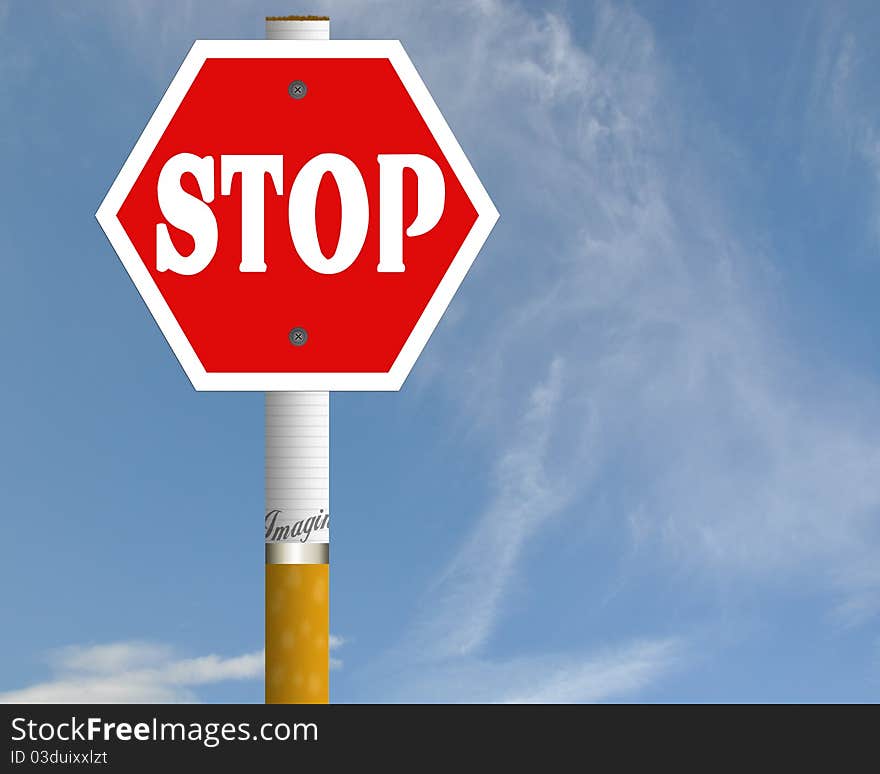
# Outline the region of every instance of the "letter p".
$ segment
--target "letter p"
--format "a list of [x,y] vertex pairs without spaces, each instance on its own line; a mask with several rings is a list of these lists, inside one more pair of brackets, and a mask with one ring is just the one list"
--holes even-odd
[[377,156],[380,167],[380,258],[378,266],[378,272],[405,272],[403,257],[403,184],[404,170],[408,168],[414,171],[418,180],[417,195],[418,207],[416,217],[406,230],[406,235],[411,237],[423,235],[436,226],[444,210],[445,202],[445,185],[442,171],[434,161],[426,156],[417,154],[387,154]]

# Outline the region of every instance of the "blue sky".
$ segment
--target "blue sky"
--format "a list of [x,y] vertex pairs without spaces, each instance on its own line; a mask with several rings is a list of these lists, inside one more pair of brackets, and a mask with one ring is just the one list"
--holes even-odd
[[[875,701],[880,693],[880,314],[880,85],[880,12],[873,3],[743,2],[524,3],[501,0],[444,2],[315,2],[308,12],[331,14],[333,37],[401,39],[503,216],[401,393],[333,395],[331,415],[333,701]],[[7,700],[261,701],[263,452],[261,395],[194,393],[94,219],[94,212],[194,38],[261,38],[266,4],[247,2],[0,2],[0,205],[0,324],[4,353],[0,386],[0,610],[3,620],[0,698]]]

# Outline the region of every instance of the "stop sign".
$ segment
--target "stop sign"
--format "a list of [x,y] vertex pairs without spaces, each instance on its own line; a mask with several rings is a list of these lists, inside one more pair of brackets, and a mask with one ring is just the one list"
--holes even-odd
[[97,218],[196,390],[396,390],[401,386],[499,215],[401,45],[395,41],[269,41],[198,41],[191,50],[98,210]]

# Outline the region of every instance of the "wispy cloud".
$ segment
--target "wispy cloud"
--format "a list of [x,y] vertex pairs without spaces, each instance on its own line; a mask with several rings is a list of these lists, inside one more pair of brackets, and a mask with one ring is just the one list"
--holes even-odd
[[386,699],[394,702],[486,703],[588,703],[633,699],[686,665],[689,657],[685,643],[674,638],[624,643],[592,653],[532,656],[503,660],[464,658],[419,666],[390,673]]
[[512,574],[517,569],[524,544],[535,536],[546,522],[557,514],[567,499],[565,489],[553,487],[546,466],[547,450],[559,403],[564,367],[560,359],[552,364],[546,380],[535,388],[520,424],[515,443],[505,450],[494,471],[494,495],[471,534],[429,594],[432,600],[430,615],[419,623],[415,651],[425,658],[446,658],[470,655],[485,643],[494,625]]
[[[775,319],[773,257],[755,248],[761,237],[733,227],[738,205],[716,181],[716,162],[690,146],[686,138],[702,127],[683,123],[686,112],[647,23],[631,10],[598,2],[590,35],[576,41],[563,17],[533,16],[512,3],[463,4],[454,25],[465,38],[458,66],[426,46],[419,64],[430,72],[445,70],[456,87],[453,104],[480,104],[480,111],[456,114],[456,128],[473,131],[479,166],[491,172],[503,217],[489,251],[482,256],[473,298],[492,287],[493,313],[488,320],[478,307],[466,311],[457,326],[485,332],[472,343],[473,372],[449,384],[476,418],[490,429],[502,453],[521,448],[515,417],[550,359],[565,364],[550,427],[554,462],[542,465],[540,443],[531,450],[537,470],[550,470],[546,491],[567,491],[570,529],[588,521],[599,496],[615,503],[618,524],[645,562],[663,561],[714,577],[735,577],[768,584],[795,577],[817,588],[838,590],[843,605],[876,590],[868,574],[846,571],[879,555],[875,521],[880,505],[880,395],[874,385],[801,359]],[[462,344],[440,333],[437,362],[446,362],[452,345],[460,362]],[[485,515],[501,533],[506,515],[492,500]]]
[[[551,660],[544,664],[527,662],[516,665],[516,672],[503,675],[504,683],[500,693],[505,703],[573,703],[606,701],[631,696],[655,684],[672,670],[682,665],[686,655],[684,644],[678,640],[655,640],[618,646],[605,653],[594,654],[588,659],[572,659],[555,663]],[[541,676],[539,680],[534,679],[536,674]]]
[[[408,28],[419,49],[419,64],[493,189],[503,217],[453,323],[439,331],[421,378],[441,379],[450,372],[440,364],[471,358],[468,378],[450,377],[449,388],[468,412],[462,423],[481,427],[500,461],[493,472],[490,497],[475,527],[427,595],[405,648],[414,662],[440,677],[429,685],[410,675],[429,696],[446,682],[467,696],[469,685],[485,686],[481,700],[550,695],[544,687],[506,693],[497,688],[519,667],[489,657],[511,585],[537,575],[524,548],[542,541],[542,525],[559,519],[576,535],[589,527],[599,507],[614,509],[601,540],[625,546],[661,585],[680,573],[696,574],[703,589],[784,587],[793,580],[821,596],[837,595],[828,615],[854,625],[880,609],[876,520],[880,507],[880,395],[874,384],[805,359],[775,319],[773,256],[755,247],[765,240],[736,226],[739,206],[717,182],[719,167],[685,139],[702,127],[684,124],[685,111],[647,23],[631,10],[598,2],[590,34],[577,40],[563,16],[530,14],[512,2],[461,3],[446,20],[457,36],[456,62]],[[601,684],[590,647],[560,668],[561,683]],[[537,685],[555,685],[553,660],[526,657]],[[573,614],[591,618],[575,586],[566,592]],[[663,666],[643,672],[646,682],[666,674]],[[536,393],[552,397],[539,411],[533,407]],[[624,641],[618,648],[624,663],[634,650]],[[492,314],[474,301],[491,298]]]
[[[262,650],[231,657],[213,655],[191,658],[180,658],[171,646],[162,643],[141,641],[124,641],[90,646],[68,646],[49,652],[46,659],[51,675],[49,679],[23,688],[0,692],[0,703],[191,703],[199,701],[196,687],[229,681],[263,679],[264,655]],[[340,649],[346,640],[337,635],[331,635],[329,643],[331,654]],[[343,662],[331,655],[330,668],[334,670],[342,669]]]
[[198,701],[196,687],[233,680],[250,680],[262,677],[264,660],[262,650],[229,658],[212,655],[193,658],[178,658],[170,647],[150,642],[120,642],[94,646],[71,646],[51,653],[48,659],[52,675],[48,680],[23,688],[0,693],[1,703],[186,703]]
[[874,44],[875,30],[871,25],[859,25],[839,7],[822,6],[817,19],[817,37],[814,60],[810,77],[808,110],[802,121],[809,129],[804,158],[812,165],[830,159],[858,185],[861,174],[870,177],[873,199],[868,225],[876,244],[880,244],[880,111],[875,73],[880,65],[880,57]]

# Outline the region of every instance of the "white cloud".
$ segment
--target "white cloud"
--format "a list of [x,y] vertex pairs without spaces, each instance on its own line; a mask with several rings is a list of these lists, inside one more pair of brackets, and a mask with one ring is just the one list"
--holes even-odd
[[[172,647],[162,643],[139,641],[124,641],[106,644],[84,646],[76,645],[60,648],[49,653],[47,659],[52,675],[48,680],[23,688],[0,693],[0,703],[190,703],[199,701],[195,687],[235,680],[264,679],[264,651],[256,651],[228,658],[213,655],[191,658],[179,658]],[[331,634],[329,643],[331,654],[343,646],[345,639]],[[330,657],[330,669],[342,668],[342,660]]]
[[228,658],[211,655],[194,658],[178,658],[168,646],[146,642],[120,642],[102,645],[66,647],[50,654],[49,661],[53,674],[49,680],[30,686],[0,693],[0,703],[171,703],[194,702],[198,700],[194,687],[233,680],[248,680],[262,677],[264,659],[261,651]]
[[129,641],[84,647],[78,645],[63,647],[49,653],[48,662],[53,669],[58,672],[86,674],[112,674],[144,668],[150,668],[173,660],[172,650],[169,646],[151,642]]

